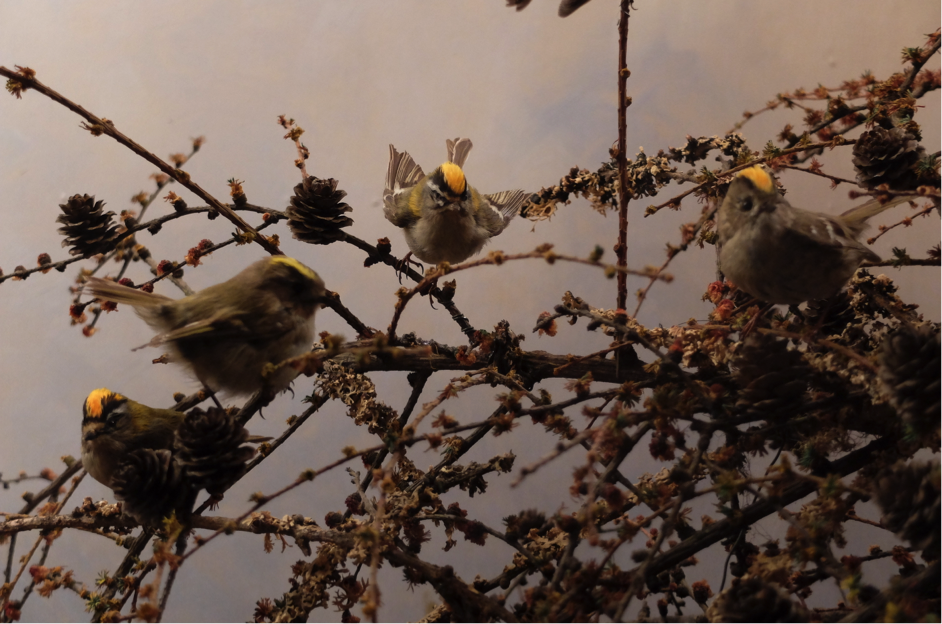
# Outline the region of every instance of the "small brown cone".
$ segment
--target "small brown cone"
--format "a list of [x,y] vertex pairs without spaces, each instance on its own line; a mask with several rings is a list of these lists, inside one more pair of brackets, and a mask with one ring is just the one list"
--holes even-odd
[[197,489],[205,489],[212,496],[218,498],[242,473],[246,463],[254,454],[254,449],[243,445],[248,441],[249,435],[246,429],[222,409],[212,407],[205,411],[196,408],[187,413],[184,421],[177,431],[174,446],[177,459],[186,472],[190,482]]
[[342,229],[353,224],[353,219],[344,214],[353,209],[341,200],[347,195],[344,190],[337,190],[337,181],[331,178],[324,180],[309,175],[305,180],[294,188],[294,194],[291,199],[291,205],[285,210],[288,217],[288,226],[296,239],[313,244],[328,244],[343,237]]
[[884,526],[912,544],[914,548],[921,550],[924,558],[928,561],[940,558],[940,464],[901,461],[881,471],[875,481],[875,498],[884,513],[881,520]]
[[940,394],[942,371],[940,364],[940,343],[938,331],[932,325],[919,328],[902,327],[887,337],[881,346],[879,359],[880,367],[880,379],[890,398],[890,403],[901,418],[906,438],[915,442],[921,447],[930,447],[938,449],[940,425]]
[[918,185],[917,174],[914,168],[916,164],[925,154],[925,149],[919,145],[914,136],[901,128],[886,129],[881,127],[876,127],[863,133],[854,145],[852,161],[857,172],[857,183],[866,188],[871,189],[886,183],[891,190],[904,190],[915,189]]
[[741,579],[734,579],[730,587],[718,595],[707,611],[707,618],[711,622],[808,622],[809,614],[799,605],[791,601],[787,593],[777,585],[769,583],[757,577],[748,577]]
[[112,480],[112,486],[116,499],[123,502],[123,511],[144,525],[160,525],[163,518],[175,512],[180,515],[189,513],[190,509],[184,509],[185,504],[189,499],[190,489],[183,470],[174,460],[169,450],[138,449],[129,454],[126,460],[116,471]]
[[70,255],[87,257],[97,254],[108,252],[114,248],[117,231],[112,218],[115,213],[102,211],[104,201],[96,202],[94,196],[75,194],[64,204],[60,204],[63,214],[58,216],[56,221],[64,225],[57,231],[66,237],[62,244],[63,247],[70,247]]
[[737,410],[766,419],[778,416],[788,416],[793,408],[804,402],[810,374],[810,368],[797,350],[788,348],[788,341],[756,333],[748,336],[733,364],[735,368],[733,378],[741,387],[736,404]]

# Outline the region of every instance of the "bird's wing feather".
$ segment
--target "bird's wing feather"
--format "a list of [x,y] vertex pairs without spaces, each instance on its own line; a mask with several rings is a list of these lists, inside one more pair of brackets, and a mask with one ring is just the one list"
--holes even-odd
[[511,190],[481,196],[482,200],[488,205],[489,209],[479,211],[479,223],[489,232],[492,237],[502,232],[518,213],[526,199],[526,194],[520,190]]
[[149,293],[107,280],[95,277],[89,277],[85,287],[87,293],[102,300],[135,306],[153,306],[174,302],[171,298],[155,293]]
[[[843,221],[823,214],[805,213],[808,217],[807,222],[791,224],[784,230],[791,239],[789,245],[797,249],[816,247],[822,247],[855,249],[863,260],[879,261],[880,257],[867,246],[856,240],[856,235],[860,232]],[[796,213],[796,217],[800,217],[800,213]]]
[[464,138],[457,138],[453,140],[446,138],[446,144],[448,161],[452,162],[460,167],[464,167],[465,162],[472,147],[472,143],[470,139]]
[[390,158],[386,178],[386,186],[383,197],[384,209],[384,215],[389,221],[398,227],[405,227],[414,222],[415,218],[408,206],[408,195],[412,188],[421,181],[425,174],[421,168],[407,152],[399,152],[390,144]]
[[386,186],[387,192],[398,192],[402,190],[413,186],[419,182],[425,175],[420,166],[416,164],[412,157],[406,152],[398,152],[390,143],[390,159],[387,172],[386,181]]
[[505,224],[509,223],[519,212],[526,200],[526,194],[521,190],[509,190],[491,194],[484,195],[484,197],[490,204],[493,208],[499,212]]
[[243,340],[259,338],[258,334],[254,336],[240,319],[224,318],[224,313],[219,313],[208,319],[193,322],[153,337],[149,342],[134,349],[134,351],[151,346],[155,347],[170,343],[194,339],[211,340],[216,340],[237,338]]
[[908,196],[898,196],[891,199],[885,203],[881,203],[878,199],[874,198],[841,214],[842,219],[850,225],[858,234],[863,230],[867,220],[895,206],[908,201],[915,201],[921,197],[917,195],[912,195]]

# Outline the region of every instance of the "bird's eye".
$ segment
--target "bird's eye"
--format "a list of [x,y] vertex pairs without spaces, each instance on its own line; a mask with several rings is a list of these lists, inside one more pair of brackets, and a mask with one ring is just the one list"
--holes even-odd
[[126,413],[126,406],[123,404],[114,407],[106,417],[106,422],[108,426],[115,427],[122,419]]
[[751,210],[754,206],[753,201],[751,197],[746,197],[739,200],[739,207],[741,211],[747,212]]

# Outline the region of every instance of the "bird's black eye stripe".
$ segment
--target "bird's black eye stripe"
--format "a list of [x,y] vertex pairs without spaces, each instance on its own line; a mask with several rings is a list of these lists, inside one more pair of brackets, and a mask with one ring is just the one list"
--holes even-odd
[[110,409],[107,410],[106,421],[109,425],[115,425],[126,413],[126,401],[121,401],[115,403],[110,406]]

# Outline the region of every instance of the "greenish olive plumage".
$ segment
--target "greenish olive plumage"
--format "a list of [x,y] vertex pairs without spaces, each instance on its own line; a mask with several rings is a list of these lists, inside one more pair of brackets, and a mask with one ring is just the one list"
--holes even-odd
[[147,293],[98,278],[90,278],[86,287],[92,295],[101,299],[131,305],[140,317],[159,333],[146,346],[166,346],[170,351],[171,359],[187,366],[198,380],[211,390],[236,395],[250,394],[265,387],[277,392],[285,389],[297,373],[288,366],[267,378],[262,375],[266,365],[279,363],[308,351],[314,340],[314,315],[324,296],[325,287],[318,275],[296,260],[282,256],[273,256],[254,263],[229,280],[206,288],[196,294],[177,300],[159,294]]
[[[114,489],[113,478],[116,472],[128,459],[130,454],[141,449],[174,451],[176,433],[187,417],[184,413],[170,409],[155,408],[139,403],[106,388],[100,388],[90,392],[83,405],[82,436],[82,454],[83,466],[93,478],[105,485]],[[244,441],[257,444],[272,439],[260,436],[248,436]]]
[[83,466],[94,479],[110,488],[113,473],[130,453],[138,449],[172,449],[175,431],[183,421],[185,414],[173,410],[152,408],[129,399],[104,387],[91,392],[84,402],[82,428],[82,452]]
[[770,176],[757,166],[744,171],[732,181],[718,212],[717,224],[720,269],[730,281],[749,294],[769,303],[782,304],[796,304],[812,299],[824,299],[840,291],[863,261],[880,261],[880,257],[857,239],[866,227],[867,219],[911,198],[901,197],[882,205],[876,199],[836,216],[812,212],[793,206],[777,192]]
[[424,262],[435,264],[443,262],[459,263],[479,252],[491,238],[501,233],[518,213],[526,198],[525,194],[518,190],[489,194],[481,194],[467,183],[462,168],[472,145],[470,139],[446,140],[448,160],[427,176],[407,153],[398,151],[390,144],[390,158],[384,195],[384,214],[391,223],[403,229],[411,253]]

